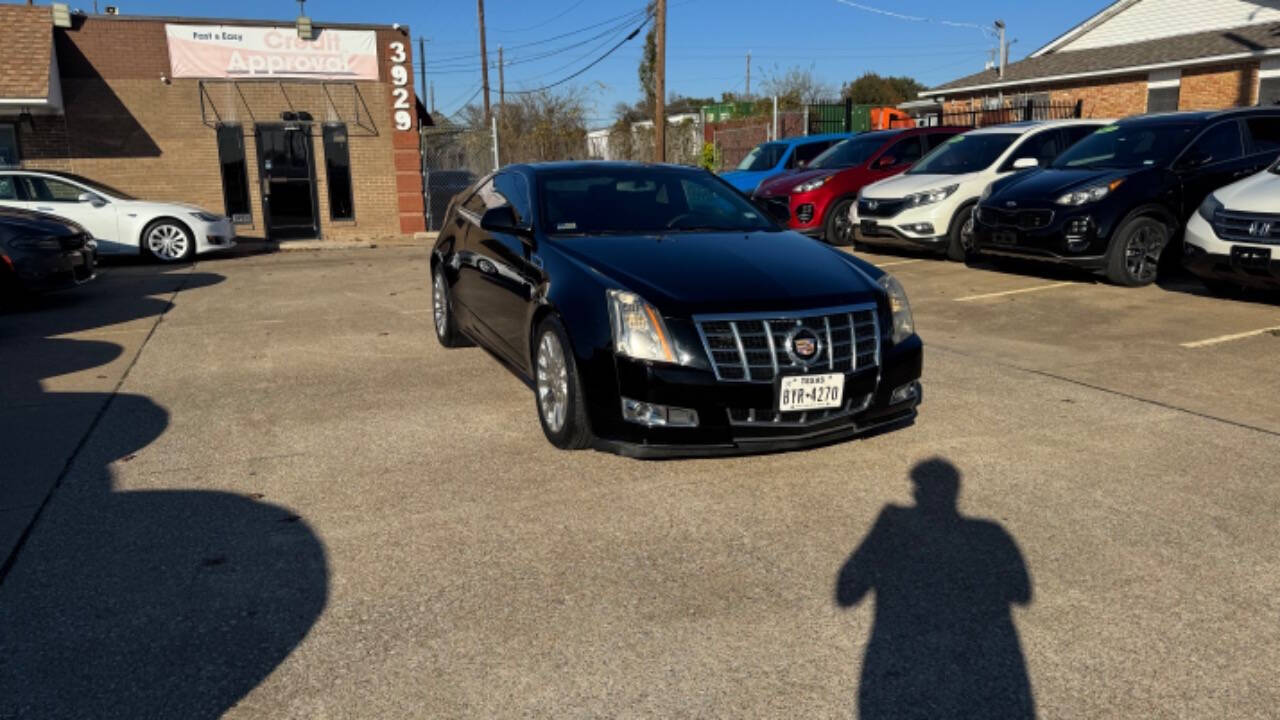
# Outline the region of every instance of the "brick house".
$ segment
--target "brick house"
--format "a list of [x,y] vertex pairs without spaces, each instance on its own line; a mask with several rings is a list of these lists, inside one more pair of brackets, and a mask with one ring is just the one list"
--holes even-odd
[[142,198],[186,202],[232,216],[241,235],[274,238],[367,238],[424,230],[418,127],[423,115],[414,95],[408,28],[377,25],[317,25],[312,41],[301,40],[293,22],[87,15],[56,7],[0,4],[0,157],[0,167],[61,170],[91,178]]
[[1119,117],[1150,112],[1223,108],[1280,102],[1280,4],[1262,0],[1118,0],[1025,58],[1006,67],[1003,76],[994,68],[963,77],[921,93],[922,97],[940,102],[945,112],[962,112],[1034,102],[1081,103],[1085,117]]

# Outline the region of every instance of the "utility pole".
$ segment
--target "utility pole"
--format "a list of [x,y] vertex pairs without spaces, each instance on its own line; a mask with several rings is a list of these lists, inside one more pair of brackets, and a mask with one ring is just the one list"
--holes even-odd
[[504,71],[503,48],[500,44],[498,51],[499,90],[499,113],[503,112],[505,108],[505,90]]
[[656,50],[654,66],[655,114],[654,126],[655,160],[659,162],[666,162],[666,152],[665,137],[666,133],[665,78],[666,22],[666,0],[656,0],[656,35],[655,40]]
[[430,84],[430,112],[434,115],[436,108],[434,92],[434,80]]
[[482,88],[484,117],[486,124],[490,122],[491,114],[489,77],[488,73],[484,11],[484,0],[477,0],[481,67],[482,71]]
[[428,93],[426,74],[426,65],[425,38],[419,35],[418,44],[420,76],[420,86],[419,99],[425,104]]
[[1001,20],[996,20],[994,25],[999,34],[998,76],[1000,79],[1004,79],[1008,55],[1008,48],[1005,41],[1005,34],[1006,28],[1005,23]]
[[745,97],[749,100],[751,96],[751,53],[748,49],[746,56],[746,68],[745,91]]

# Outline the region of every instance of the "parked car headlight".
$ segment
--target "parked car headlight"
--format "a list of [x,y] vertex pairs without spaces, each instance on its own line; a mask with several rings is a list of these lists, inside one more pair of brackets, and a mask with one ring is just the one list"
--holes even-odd
[[615,289],[606,291],[615,353],[636,359],[679,364],[690,364],[693,357],[681,356],[661,316],[655,308],[633,292]]
[[958,190],[959,184],[954,184],[945,187],[913,194],[909,195],[905,198],[906,208],[912,208],[925,205],[937,203],[945,199]]
[[223,216],[203,211],[193,211],[188,213],[193,217],[202,221],[211,223],[223,221],[224,217]]
[[793,187],[792,192],[797,193],[805,193],[817,189],[829,181],[832,176],[826,176],[809,180]]
[[1067,193],[1058,198],[1056,202],[1061,205],[1076,206],[1098,201],[1104,198],[1123,183],[1125,179],[1121,178],[1105,184],[1094,185],[1075,190]]
[[1212,224],[1214,220],[1215,213],[1224,209],[1224,205],[1211,193],[1201,204],[1198,209],[1198,214],[1208,222]]
[[8,246],[13,249],[38,250],[51,250],[55,251],[61,249],[61,242],[56,238],[34,237],[28,236],[19,236],[8,241]]
[[913,318],[905,290],[897,279],[890,274],[886,273],[878,279],[878,283],[887,294],[892,315],[892,328],[891,339],[894,344],[904,341],[915,333]]

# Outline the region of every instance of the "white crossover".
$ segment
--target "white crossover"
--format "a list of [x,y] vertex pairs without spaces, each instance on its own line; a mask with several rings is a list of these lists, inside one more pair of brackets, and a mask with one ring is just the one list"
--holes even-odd
[[856,238],[860,243],[931,248],[943,252],[952,260],[963,260],[971,243],[972,225],[971,210],[988,184],[1010,173],[1049,165],[1061,152],[1110,121],[1078,120],[1022,122],[976,129],[951,138],[926,155],[905,173],[865,186],[850,211]]
[[1201,278],[1211,291],[1226,293],[1238,286],[1280,289],[1280,160],[1266,170],[1211,193],[1188,221],[1184,235],[1184,263],[1189,270]]
[[95,181],[72,174],[52,171],[0,170],[0,206],[19,208],[52,214],[79,224],[98,242],[98,251],[103,254],[146,254],[160,261],[171,262],[188,260],[198,253],[229,248],[235,245],[233,225],[227,217],[186,204],[144,201]]

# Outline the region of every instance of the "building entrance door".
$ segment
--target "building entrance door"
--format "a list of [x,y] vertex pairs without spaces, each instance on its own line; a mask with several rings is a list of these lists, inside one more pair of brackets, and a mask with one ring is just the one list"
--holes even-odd
[[254,125],[258,156],[265,231],[269,240],[316,238],[319,234],[314,157],[309,123],[272,123]]

